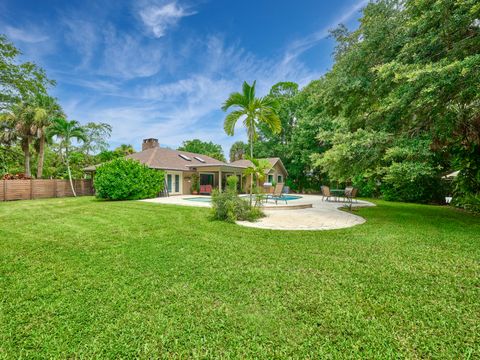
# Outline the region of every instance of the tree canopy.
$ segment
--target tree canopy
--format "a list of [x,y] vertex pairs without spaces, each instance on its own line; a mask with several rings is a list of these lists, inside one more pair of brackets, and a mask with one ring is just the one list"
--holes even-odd
[[48,86],[55,85],[54,81],[47,78],[45,71],[32,62],[20,62],[19,57],[21,53],[7,38],[5,35],[0,34],[0,110],[3,110],[9,104],[35,96],[40,93],[46,94]]
[[458,203],[467,198],[469,203],[480,203],[480,9],[477,1],[422,0],[412,1],[383,0],[369,3],[363,10],[358,29],[350,31],[342,25],[330,32],[336,43],[333,69],[298,91],[291,83],[280,83],[273,86],[269,95],[279,103],[279,114],[282,124],[282,133],[274,134],[267,128],[261,128],[255,148],[255,156],[281,156],[290,174],[290,186],[299,190],[318,187],[320,183],[349,183],[360,188],[363,195],[380,195],[388,199],[425,202],[437,201],[452,190],[446,189],[441,177],[454,170],[460,170],[455,192]]
[[179,147],[178,150],[206,155],[221,161],[226,161],[221,145],[215,144],[212,142],[206,142],[199,139],[195,139],[189,140],[183,142],[182,146]]

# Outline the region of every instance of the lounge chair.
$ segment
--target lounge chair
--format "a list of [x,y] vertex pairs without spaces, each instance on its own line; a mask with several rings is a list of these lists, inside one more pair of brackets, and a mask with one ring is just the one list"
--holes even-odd
[[332,198],[332,193],[331,195],[330,188],[327,186],[321,186],[322,200],[322,201],[326,200],[327,201]]
[[278,200],[282,200],[285,201],[286,204],[288,204],[286,199],[283,195],[283,191],[284,185],[283,183],[279,183],[277,184],[276,185],[274,191],[272,194],[268,194],[266,200],[267,202],[269,198],[270,199],[274,200],[276,205],[277,205]]

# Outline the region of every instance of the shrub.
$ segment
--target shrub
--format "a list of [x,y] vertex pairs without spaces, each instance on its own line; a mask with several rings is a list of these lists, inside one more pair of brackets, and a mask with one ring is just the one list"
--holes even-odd
[[254,221],[259,218],[264,216],[263,212],[258,208],[250,206],[249,202],[239,197],[236,192],[229,189],[221,193],[217,190],[214,190],[212,194],[212,218],[216,220],[220,220],[234,223],[235,221],[240,220]]
[[195,192],[197,192],[198,193],[200,189],[199,179],[199,175],[197,173],[193,173],[191,177],[191,189],[192,193]]
[[94,178],[94,185],[97,198],[112,200],[129,200],[142,199],[156,197],[163,190],[164,184],[164,172],[151,169],[137,161],[130,159],[118,158],[99,167]]
[[238,177],[233,175],[227,177],[227,186],[228,190],[235,192],[237,192],[238,186]]

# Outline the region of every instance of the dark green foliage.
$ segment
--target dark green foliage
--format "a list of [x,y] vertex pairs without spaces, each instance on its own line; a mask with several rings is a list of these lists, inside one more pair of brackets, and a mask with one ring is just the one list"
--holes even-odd
[[454,189],[453,194],[453,200],[454,204],[467,210],[480,213],[480,146],[473,146],[469,151],[465,151],[460,158],[461,160],[459,167],[462,169],[453,184]]
[[201,141],[200,139],[195,139],[191,140],[183,141],[183,145],[178,148],[178,150],[195,153],[206,155],[221,161],[226,161],[221,145],[215,144],[212,142]]
[[163,171],[151,169],[135,160],[130,159],[118,158],[102,165],[98,168],[94,178],[94,185],[97,198],[112,200],[133,200],[157,197],[162,190],[164,185],[164,175]]
[[254,221],[264,216],[262,211],[258,208],[250,205],[248,201],[240,198],[235,190],[227,189],[226,191],[220,192],[218,190],[214,190],[212,194],[212,208],[211,213],[213,219],[225,221],[233,223],[236,221]]
[[368,3],[360,20],[359,28],[351,32],[343,25],[331,32],[337,43],[334,67],[320,79],[313,82],[299,92],[290,83],[281,83],[274,86],[270,94],[280,104],[279,111],[283,129],[279,135],[269,133],[268,129],[261,129],[260,136],[264,141],[255,147],[255,157],[280,156],[289,172],[289,184],[293,189],[300,190],[333,182],[358,184],[363,194],[383,196],[387,199],[420,202],[440,201],[447,194],[440,180],[443,175],[454,170],[461,170],[455,194],[457,204],[474,202],[480,191],[480,166],[474,164],[480,157],[480,22],[480,8],[477,1],[427,1],[382,0]]
[[229,158],[230,162],[232,162],[243,159],[248,152],[248,145],[241,141],[235,141],[237,142],[233,143],[230,149],[229,154]]

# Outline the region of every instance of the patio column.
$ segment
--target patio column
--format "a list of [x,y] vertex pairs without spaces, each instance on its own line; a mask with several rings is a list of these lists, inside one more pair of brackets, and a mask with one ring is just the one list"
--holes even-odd
[[219,191],[222,192],[222,172],[220,167],[219,170]]

